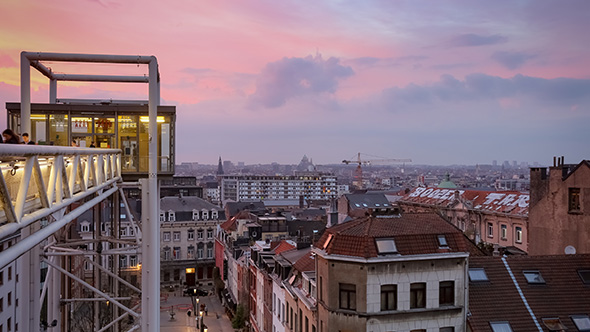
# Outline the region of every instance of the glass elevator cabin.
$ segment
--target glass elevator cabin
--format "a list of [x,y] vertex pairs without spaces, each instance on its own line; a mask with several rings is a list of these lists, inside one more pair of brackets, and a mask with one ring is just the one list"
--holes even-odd
[[[49,145],[70,146],[74,143],[80,147],[115,148],[122,150],[122,163],[121,168],[124,181],[133,181],[143,177],[147,177],[148,167],[149,124],[147,103],[132,103],[98,102],[88,101],[83,103],[31,104],[31,127],[30,138],[39,145]],[[157,118],[158,136],[157,156],[158,160],[158,176],[174,176],[175,122],[175,106],[158,106]],[[22,133],[20,129],[20,103],[6,103],[8,126],[20,135]]]

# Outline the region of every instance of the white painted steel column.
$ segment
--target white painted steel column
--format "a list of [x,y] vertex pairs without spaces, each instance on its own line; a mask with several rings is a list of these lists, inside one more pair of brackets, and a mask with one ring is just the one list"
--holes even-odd
[[30,89],[30,61],[27,57],[27,52],[21,52],[21,70],[20,68],[21,79],[21,133],[26,132],[31,134],[30,119],[31,106]]
[[57,80],[55,79],[50,79],[49,92],[49,103],[51,104],[55,104],[57,101]]
[[145,228],[149,228],[149,233],[147,238],[145,233],[143,243],[147,243],[147,247],[143,252],[143,259],[148,258],[149,266],[147,267],[149,276],[148,284],[142,284],[142,290],[149,289],[149,298],[145,299],[142,295],[142,301],[148,300],[148,311],[142,311],[142,321],[147,321],[145,327],[141,331],[158,331],[160,327],[160,258],[159,225],[159,197],[157,177],[158,167],[158,159],[157,152],[158,142],[157,119],[157,112],[159,95],[158,86],[158,65],[156,57],[152,57],[149,63],[149,102],[148,106],[149,116],[149,149],[148,188],[149,202],[142,201],[142,204],[148,204],[149,213],[148,222]]

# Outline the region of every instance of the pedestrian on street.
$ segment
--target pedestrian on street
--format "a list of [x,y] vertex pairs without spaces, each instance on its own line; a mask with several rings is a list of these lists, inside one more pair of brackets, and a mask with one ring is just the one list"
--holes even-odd
[[208,309],[206,305],[204,307],[205,315],[208,316]]

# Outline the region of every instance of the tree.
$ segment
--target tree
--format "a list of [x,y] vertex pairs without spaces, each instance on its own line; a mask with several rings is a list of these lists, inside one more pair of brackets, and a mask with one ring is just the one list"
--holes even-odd
[[236,314],[232,320],[232,328],[237,329],[239,329],[244,328],[245,324],[245,318],[246,318],[244,309],[242,305],[238,305],[237,307]]

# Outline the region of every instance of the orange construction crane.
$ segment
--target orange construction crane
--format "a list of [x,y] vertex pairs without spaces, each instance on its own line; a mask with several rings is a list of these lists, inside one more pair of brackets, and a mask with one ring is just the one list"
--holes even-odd
[[[363,179],[362,174],[362,169],[361,165],[368,165],[380,163],[401,163],[412,162],[412,159],[386,159],[386,158],[367,160],[368,159],[362,160],[360,151],[357,156],[357,160],[343,160],[342,163],[347,164],[356,163],[358,165],[355,171],[354,177],[353,184],[357,186],[357,188],[362,189],[362,184],[363,186],[362,179]],[[375,155],[370,157],[376,157]]]

